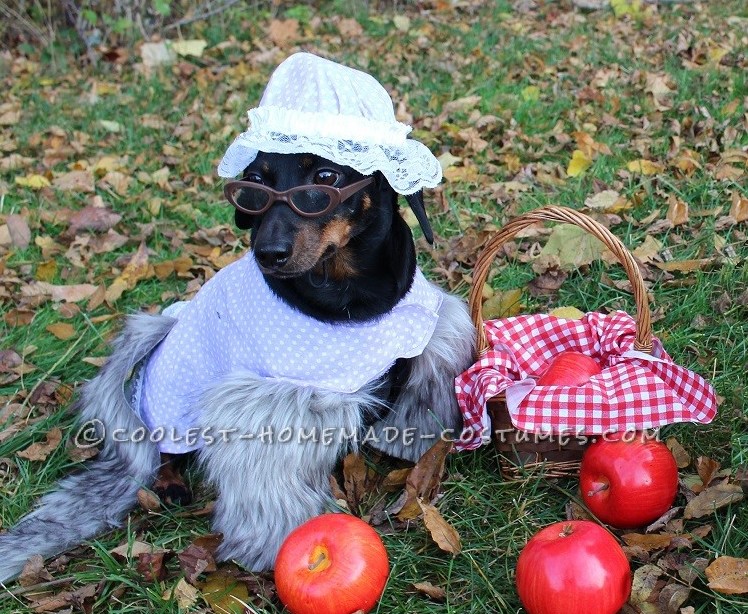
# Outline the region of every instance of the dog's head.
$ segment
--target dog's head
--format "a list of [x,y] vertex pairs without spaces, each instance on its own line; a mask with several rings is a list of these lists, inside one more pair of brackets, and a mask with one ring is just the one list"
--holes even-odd
[[[241,181],[228,183],[225,192],[236,208],[235,217],[238,227],[251,230],[251,244],[256,259],[264,275],[279,279],[297,278],[311,272],[321,271],[335,279],[355,277],[366,251],[372,251],[385,241],[393,226],[393,216],[397,215],[397,195],[379,171],[368,178],[353,169],[310,154],[260,153],[244,171]],[[421,192],[406,197],[417,217],[428,240],[433,238],[423,204]]]

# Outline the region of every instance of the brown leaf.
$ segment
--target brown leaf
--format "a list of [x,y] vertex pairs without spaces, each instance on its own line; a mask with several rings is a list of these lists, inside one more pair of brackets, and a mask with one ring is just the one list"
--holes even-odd
[[666,548],[670,545],[675,535],[666,533],[654,534],[648,534],[646,535],[635,533],[624,534],[622,538],[628,546],[637,546],[642,548],[649,552]]
[[397,516],[399,520],[403,521],[415,518],[421,514],[419,499],[429,502],[433,500],[438,492],[445,467],[446,459],[453,446],[453,442],[440,439],[419,459],[407,478],[405,491],[407,496],[405,504]]
[[56,285],[41,281],[37,281],[21,287],[21,294],[25,297],[36,297],[41,296],[48,297],[57,302],[78,302],[87,299],[93,295],[98,287],[90,284]]
[[357,20],[353,18],[343,18],[338,22],[337,27],[341,35],[347,38],[361,36],[364,32],[363,28]]
[[675,437],[671,437],[666,440],[666,445],[673,455],[678,468],[681,469],[688,467],[691,461],[690,456],[683,446],[678,441]]
[[671,582],[662,587],[658,599],[660,609],[663,614],[678,614],[682,605],[686,602],[690,594],[690,588],[678,582]]
[[672,195],[668,198],[668,210],[665,218],[668,220],[675,226],[686,224],[689,220],[689,205],[684,201]]
[[137,558],[136,568],[137,572],[141,575],[144,581],[149,583],[162,581],[167,578],[166,559],[174,553],[162,551],[140,553]]
[[25,326],[29,324],[33,321],[36,312],[29,309],[19,308],[9,309],[4,315],[3,320],[8,326],[13,327]]
[[412,585],[414,589],[423,594],[436,601],[444,601],[446,598],[446,592],[444,588],[436,586],[429,582],[420,582]]
[[748,221],[748,198],[735,191],[733,194],[731,207],[729,213],[729,217],[733,219],[737,223]]
[[742,500],[744,496],[740,485],[724,482],[707,488],[687,504],[684,513],[684,518],[688,519],[695,518],[699,518],[712,513],[717,509]]
[[412,470],[411,466],[403,469],[396,469],[389,472],[385,477],[382,483],[382,488],[385,490],[397,490],[405,486],[409,475]]
[[217,568],[215,561],[211,552],[206,548],[193,543],[184,550],[178,554],[179,564],[187,579],[191,584],[195,584],[198,576],[206,572],[215,572]]
[[703,485],[706,487],[711,483],[715,476],[719,471],[720,467],[720,463],[708,457],[701,456],[697,458],[697,472],[702,481]]
[[80,230],[87,230],[97,232],[103,232],[108,230],[117,224],[122,219],[120,215],[105,207],[93,206],[89,205],[81,210],[74,213],[69,220],[70,225],[68,229],[64,234],[67,238],[73,238]]
[[46,434],[45,441],[32,444],[23,450],[16,452],[17,456],[28,460],[37,461],[44,461],[58,446],[62,439],[62,432],[60,428],[55,427]]
[[70,339],[75,336],[76,332],[75,328],[69,323],[60,322],[46,326],[46,330],[57,338],[61,340],[66,340]]
[[53,577],[44,565],[44,558],[40,555],[34,555],[28,559],[24,566],[18,579],[19,585],[23,587],[31,586],[52,580]]
[[459,554],[461,550],[461,541],[458,533],[451,524],[444,519],[436,507],[429,503],[425,503],[419,499],[418,503],[422,511],[425,525],[429,531],[433,539],[439,548],[454,555]]
[[718,592],[725,594],[743,594],[748,593],[748,559],[742,558],[736,558],[728,556],[723,556],[718,558],[706,568],[706,575],[709,582],[708,586]]
[[271,21],[268,30],[268,37],[270,41],[281,47],[296,40],[299,36],[299,22],[295,19],[291,19],[281,20],[275,19]]
[[120,560],[126,560],[129,558],[136,558],[145,553],[149,554],[164,551],[160,548],[157,548],[151,544],[136,540],[131,543],[125,543],[110,550],[109,552],[116,558]]
[[347,500],[351,509],[357,511],[359,505],[367,491],[367,485],[368,469],[364,458],[358,454],[352,453],[346,456],[343,461],[344,487]]
[[21,249],[24,249],[29,246],[31,238],[31,231],[25,217],[17,214],[12,214],[7,216],[6,223],[9,233],[12,245]]
[[638,608],[638,611],[647,614],[659,614],[658,609],[654,604],[658,599],[660,587],[658,581],[663,572],[657,565],[647,564],[636,569],[634,573],[630,598],[628,603]]
[[63,191],[67,191],[79,193],[93,193],[95,189],[94,186],[94,176],[92,170],[74,170],[55,177],[52,182],[52,186],[57,189]]

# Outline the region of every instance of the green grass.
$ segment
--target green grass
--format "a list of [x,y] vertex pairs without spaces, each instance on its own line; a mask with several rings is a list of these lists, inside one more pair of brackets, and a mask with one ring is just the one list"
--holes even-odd
[[[710,456],[732,470],[748,463],[748,392],[746,388],[748,308],[743,297],[748,289],[748,224],[716,227],[717,219],[728,212],[733,191],[748,196],[746,162],[732,162],[744,174],[736,179],[718,179],[719,159],[724,149],[748,150],[746,56],[739,43],[747,14],[744,3],[736,1],[676,5],[637,19],[616,20],[609,12],[569,13],[569,3],[542,3],[528,14],[514,12],[511,2],[493,2],[419,13],[414,2],[383,9],[375,3],[306,3],[284,9],[303,22],[304,37],[299,46],[366,69],[407,101],[418,136],[438,155],[447,151],[475,169],[475,175],[442,184],[446,207],[430,192],[425,195],[438,240],[431,250],[420,242],[419,262],[430,277],[449,287],[440,270],[452,264],[447,255],[459,239],[548,203],[582,209],[585,199],[601,189],[615,189],[635,204],[610,226],[631,250],[642,244],[650,229],[641,221],[666,216],[668,195],[676,195],[691,206],[688,224],[655,234],[675,260],[714,258],[713,266],[693,273],[656,274],[649,287],[656,332],[675,361],[708,377],[722,399],[717,419],[709,426],[674,425],[663,434],[677,437],[693,456]],[[20,121],[0,128],[3,157],[13,151],[32,160],[20,169],[0,171],[0,226],[8,214],[23,214],[32,230],[32,243],[25,249],[0,246],[0,312],[4,315],[25,303],[20,288],[38,277],[42,263],[55,261],[52,284],[109,284],[144,239],[153,265],[188,253],[194,261],[191,276],[202,280],[215,265],[204,250],[216,244],[222,254],[236,254],[247,248],[247,238],[232,228],[232,211],[223,204],[214,166],[237,131],[244,129],[246,108],[255,105],[273,67],[291,49],[267,56],[270,12],[240,3],[233,10],[187,28],[184,37],[203,37],[211,44],[203,58],[143,74],[135,46],[122,66],[86,66],[66,48],[23,50],[36,65],[26,66],[15,51],[0,62],[0,77],[9,102],[20,105]],[[488,448],[450,458],[439,510],[460,532],[464,551],[455,557],[439,551],[421,525],[385,536],[392,569],[378,612],[518,612],[521,607],[513,587],[515,558],[528,538],[541,527],[563,518],[576,481],[549,482],[532,476],[518,483],[501,480],[497,454]],[[62,445],[45,462],[27,461],[15,455],[57,425],[72,437],[72,415],[66,401],[32,404],[25,398],[44,381],[76,387],[97,372],[84,358],[104,357],[125,313],[156,308],[186,292],[189,279],[172,275],[164,280],[145,279],[115,303],[67,315],[51,300],[39,305],[32,325],[12,326],[0,318],[0,349],[21,353],[36,369],[0,387],[0,411],[14,403],[30,406],[29,418],[9,414],[0,428],[22,427],[10,437],[0,437],[0,459],[10,459],[11,473],[0,475],[1,527],[14,524],[54,482],[76,465]],[[69,566],[52,571],[55,578],[73,576],[71,590],[96,583],[95,608],[112,612],[179,612],[177,602],[160,597],[174,588],[181,574],[175,557],[167,563],[167,580],[147,583],[131,561],[117,560],[109,550],[135,538],[178,552],[211,529],[205,516],[194,516],[214,495],[192,474],[197,497],[190,508],[132,513],[128,526],[69,553]],[[123,171],[132,181],[122,195],[97,183],[96,194],[123,219],[114,228],[129,239],[122,247],[97,254],[83,243],[62,236],[68,224],[53,216],[84,207],[91,195],[18,187],[14,178],[36,173],[60,176],[76,165],[91,166],[104,156],[123,157]],[[525,311],[538,313],[558,305],[573,305],[583,310],[633,309],[633,300],[609,283],[624,278],[619,267],[598,262],[571,274],[556,296],[535,298],[523,292]],[[748,526],[745,503],[736,503],[706,519],[713,531],[688,553],[695,557],[745,556]],[[564,173],[576,146],[571,134],[582,130],[611,148],[611,155],[598,155],[584,175],[568,179]],[[701,574],[687,603],[700,612],[745,612],[747,598],[711,592]],[[525,288],[534,275],[528,263],[501,260],[492,283],[496,289]],[[674,86],[668,109],[657,111],[645,90],[646,73],[667,74]],[[673,167],[671,151],[693,150],[702,168],[687,177]],[[665,164],[665,171],[649,178],[626,171],[627,162],[646,157]],[[473,254],[457,254],[457,280],[450,289],[465,296]],[[340,37],[332,18],[337,14],[358,19],[365,32],[359,37]],[[24,596],[0,592],[0,613],[32,612]],[[71,151],[47,165],[53,127],[60,128]],[[446,589],[446,603],[430,602],[412,584],[426,581]],[[476,125],[489,147],[475,152],[459,132]],[[702,52],[718,43],[730,46],[725,64],[709,63]],[[57,322],[72,323],[76,334],[64,342],[45,330]],[[469,96],[480,96],[474,106],[442,115],[446,103]],[[264,599],[252,605],[259,612],[281,612],[276,601]],[[169,168],[168,186],[160,186],[149,177],[164,166]],[[392,21],[395,14],[410,16],[410,30],[402,33]],[[527,190],[501,192],[495,184],[521,182]],[[690,49],[674,51],[685,28],[693,43]],[[48,254],[33,239],[54,240],[58,247]],[[117,121],[122,131],[111,134],[99,120]],[[221,227],[223,241],[206,238],[205,230]],[[537,101],[522,96],[530,84],[540,88]],[[381,496],[393,503],[399,493],[371,495],[371,505]],[[161,126],[145,126],[142,117],[162,119]],[[218,49],[231,31],[237,44]],[[521,169],[508,166],[505,156],[517,156]],[[611,76],[608,85],[592,85],[605,74]],[[200,599],[189,610],[207,608]],[[719,207],[718,215],[699,214]]]

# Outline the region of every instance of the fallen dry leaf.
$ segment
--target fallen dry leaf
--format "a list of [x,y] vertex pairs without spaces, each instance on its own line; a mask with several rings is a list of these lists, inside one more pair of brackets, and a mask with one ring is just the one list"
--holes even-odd
[[149,583],[164,581],[169,573],[166,567],[166,559],[170,557],[174,553],[163,551],[158,551],[151,553],[142,553],[138,555],[136,565],[136,570],[142,577],[143,581]]
[[720,469],[720,463],[706,456],[699,456],[696,463],[697,472],[702,481],[703,487],[708,487]]
[[573,224],[558,224],[553,229],[546,244],[540,252],[540,256],[557,256],[562,270],[573,270],[593,262],[601,257],[605,248],[601,241],[583,229]]
[[630,162],[627,164],[627,168],[630,172],[642,174],[648,176],[655,175],[664,171],[664,167],[662,164],[645,159],[639,159]]
[[406,501],[397,516],[399,520],[403,521],[415,518],[421,514],[419,499],[430,502],[435,498],[441,485],[442,476],[444,475],[446,459],[453,446],[452,442],[439,439],[418,461],[409,474],[406,481]]
[[666,440],[666,445],[672,454],[676,462],[677,468],[682,469],[688,467],[691,461],[690,455],[688,453],[678,441],[675,437],[671,437]]
[[203,573],[215,572],[217,568],[212,552],[207,548],[194,543],[178,554],[179,564],[187,579],[191,584],[195,584],[197,577]]
[[17,456],[32,461],[45,461],[51,453],[57,448],[62,440],[62,432],[60,428],[55,427],[46,434],[44,442],[37,442],[32,444],[23,450],[16,452]]
[[689,519],[702,517],[711,514],[717,509],[742,500],[744,496],[740,485],[726,482],[723,482],[707,488],[696,497],[689,501],[684,511],[684,518]]
[[219,570],[208,575],[204,582],[200,583],[200,593],[215,614],[223,613],[246,612],[245,605],[250,602],[250,595],[246,584],[223,570]]
[[577,177],[586,171],[592,164],[592,159],[582,151],[578,149],[573,151],[572,158],[567,166],[566,173],[568,177]]
[[76,335],[76,330],[70,323],[61,322],[53,324],[47,326],[45,329],[57,338],[61,340],[66,340],[70,339]]
[[718,558],[706,568],[706,575],[709,582],[708,586],[718,592],[726,594],[743,594],[748,593],[748,559],[723,556]]
[[[194,605],[197,601],[200,593],[197,588],[191,585],[182,577],[173,588],[165,590],[161,598],[166,601],[174,599],[179,607],[186,610]],[[206,595],[204,595],[205,599],[210,603]]]
[[413,584],[413,588],[420,593],[424,594],[433,600],[438,601],[444,601],[446,598],[446,592],[444,588],[436,586],[429,582],[421,582]]
[[423,514],[424,524],[429,531],[433,539],[440,549],[455,555],[461,553],[461,539],[456,529],[444,519],[436,507],[429,503],[425,503],[419,499],[418,503]]
[[518,315],[522,310],[522,305],[521,301],[522,295],[522,288],[503,291],[497,291],[483,303],[482,308],[483,319],[486,320],[504,318]]
[[7,226],[12,245],[21,249],[24,249],[29,246],[31,238],[31,231],[29,227],[28,222],[24,216],[17,214],[12,214],[7,216],[5,221]]
[[666,218],[674,227],[688,223],[689,219],[689,205],[683,200],[671,195],[668,200],[668,209],[666,214]]
[[133,254],[130,260],[122,272],[112,283],[107,289],[105,295],[106,302],[111,305],[119,299],[125,291],[133,289],[138,282],[146,278],[148,274],[148,251],[146,247],[145,242],[141,242],[137,252]]

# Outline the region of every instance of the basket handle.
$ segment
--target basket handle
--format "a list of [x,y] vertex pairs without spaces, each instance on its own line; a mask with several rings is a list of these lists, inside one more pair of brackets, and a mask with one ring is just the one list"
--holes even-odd
[[628,278],[632,285],[636,308],[636,336],[634,346],[635,350],[652,353],[652,335],[651,316],[646,287],[635,259],[622,242],[603,225],[586,215],[570,208],[552,205],[543,207],[520,216],[510,221],[490,239],[479,255],[474,268],[469,297],[469,305],[471,316],[477,331],[477,349],[480,356],[489,348],[482,316],[482,291],[492,263],[501,246],[516,235],[521,230],[539,221],[556,221],[576,225],[599,239],[615,256],[623,266]]

